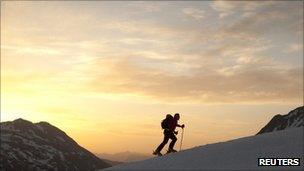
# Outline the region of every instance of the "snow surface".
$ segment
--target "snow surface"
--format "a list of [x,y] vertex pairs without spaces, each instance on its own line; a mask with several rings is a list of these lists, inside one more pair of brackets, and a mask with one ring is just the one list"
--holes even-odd
[[[303,154],[304,150],[303,143],[303,127],[299,127],[297,128],[292,128],[285,130],[267,133],[233,140],[229,141],[206,145],[186,150],[173,154],[169,154],[162,157],[155,157],[151,159],[119,165],[103,170],[303,170]],[[273,158],[300,158],[300,166],[258,166],[258,158],[268,158],[266,157]]]

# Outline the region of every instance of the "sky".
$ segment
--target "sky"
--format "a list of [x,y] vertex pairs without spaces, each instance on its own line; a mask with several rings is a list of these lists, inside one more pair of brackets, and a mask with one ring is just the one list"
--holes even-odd
[[303,105],[303,1],[192,1],[188,2],[176,1],[54,1],[1,1],[1,121],[8,121],[21,118],[34,122],[47,121],[64,131],[81,145],[95,153],[115,153],[125,151],[131,151],[150,154],[163,139],[160,123],[167,113],[181,113],[180,123],[186,123],[183,147],[187,148],[256,134],[276,113],[285,114],[297,107]]

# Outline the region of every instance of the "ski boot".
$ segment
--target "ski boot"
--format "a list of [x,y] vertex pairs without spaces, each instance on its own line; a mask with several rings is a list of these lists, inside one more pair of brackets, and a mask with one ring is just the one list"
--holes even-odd
[[168,149],[167,154],[169,153],[173,153],[178,152],[176,150],[172,149]]
[[162,156],[162,153],[155,151],[153,151],[153,155]]

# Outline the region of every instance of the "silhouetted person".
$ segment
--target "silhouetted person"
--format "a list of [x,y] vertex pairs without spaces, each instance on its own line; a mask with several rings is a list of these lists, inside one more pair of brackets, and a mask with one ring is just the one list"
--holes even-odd
[[[162,123],[162,127],[164,130],[164,137],[163,141],[153,153],[155,155],[157,155],[162,156],[161,151],[165,145],[166,145],[169,140],[170,139],[171,139],[171,143],[169,145],[168,153],[174,152],[178,152],[177,151],[173,149],[176,141],[177,141],[177,139],[175,135],[176,134],[179,132],[175,131],[176,127],[180,127],[184,128],[184,124],[179,126],[178,121],[180,119],[180,115],[177,113],[176,113],[173,118],[169,113],[166,117],[166,118]],[[164,123],[163,125],[164,121],[166,121],[165,125]]]

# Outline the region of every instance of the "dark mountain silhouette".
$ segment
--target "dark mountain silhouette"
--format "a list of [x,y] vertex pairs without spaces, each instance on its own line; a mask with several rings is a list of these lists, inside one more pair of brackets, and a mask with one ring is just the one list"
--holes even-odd
[[22,119],[18,119],[13,121],[1,123],[1,166],[0,170],[94,170],[109,167],[111,165],[102,160],[84,148],[80,146],[71,138],[65,133],[56,127],[46,122],[33,123]]
[[287,129],[290,128],[304,126],[304,106],[300,107],[299,107],[289,112],[288,114],[284,115],[278,114],[273,117],[267,125],[260,130],[257,134],[261,134],[265,133],[270,132]]

